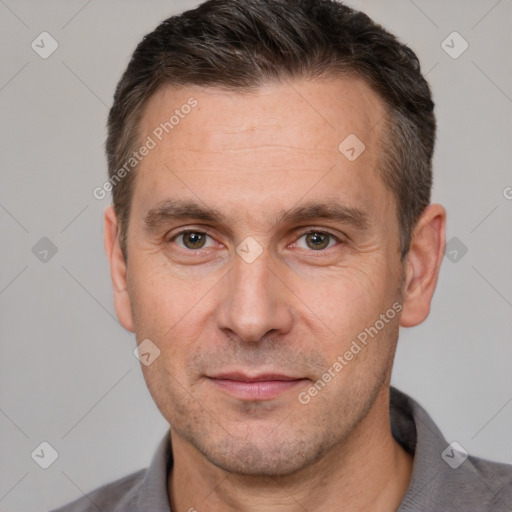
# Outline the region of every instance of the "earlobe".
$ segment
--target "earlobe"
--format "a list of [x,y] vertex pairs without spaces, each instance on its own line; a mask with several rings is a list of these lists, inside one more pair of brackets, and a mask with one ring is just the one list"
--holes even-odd
[[130,332],[134,332],[134,326],[133,319],[127,286],[127,265],[122,252],[119,241],[119,227],[117,218],[113,206],[108,206],[104,213],[104,240],[106,253],[109,260],[111,276],[114,294],[114,303],[117,316],[122,326]]
[[410,247],[405,264],[405,276],[403,292],[403,309],[400,321],[400,325],[404,327],[411,327],[419,324],[425,320],[429,315],[432,298],[435,290],[445,248],[445,235],[446,213],[443,207],[437,204],[431,204],[424,211],[417,223],[412,235]]

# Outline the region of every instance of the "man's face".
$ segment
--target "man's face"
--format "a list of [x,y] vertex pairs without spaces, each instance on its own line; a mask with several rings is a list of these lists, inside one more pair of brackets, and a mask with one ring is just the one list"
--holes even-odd
[[[227,470],[247,474],[283,475],[310,465],[351,433],[373,407],[377,396],[388,384],[398,331],[398,317],[385,314],[401,297],[402,270],[395,200],[378,175],[383,161],[379,144],[385,107],[373,91],[361,80],[347,78],[322,82],[302,81],[265,86],[252,93],[235,93],[213,88],[162,89],[150,99],[141,124],[141,142],[149,135],[158,143],[137,167],[128,232],[127,289],[131,306],[123,315],[125,326],[135,330],[139,343],[148,338],[161,350],[160,356],[142,369],[151,394],[175,435],[191,444],[212,463]],[[160,142],[154,135],[154,130],[192,97],[198,102]],[[215,215],[201,215],[183,207],[192,204]],[[368,328],[374,328],[365,345],[357,337]],[[362,146],[355,146],[354,134],[366,147],[354,161]],[[344,361],[341,371],[335,364],[340,355]],[[348,136],[348,147],[337,148]],[[352,348],[353,357],[343,355]]]

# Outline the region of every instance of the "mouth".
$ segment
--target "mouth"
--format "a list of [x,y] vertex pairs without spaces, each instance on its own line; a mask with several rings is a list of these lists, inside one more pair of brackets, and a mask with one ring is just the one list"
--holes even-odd
[[219,389],[238,399],[252,401],[258,401],[269,400],[274,398],[305,383],[308,379],[276,373],[269,373],[254,375],[250,375],[240,372],[231,372],[206,377],[210,382]]

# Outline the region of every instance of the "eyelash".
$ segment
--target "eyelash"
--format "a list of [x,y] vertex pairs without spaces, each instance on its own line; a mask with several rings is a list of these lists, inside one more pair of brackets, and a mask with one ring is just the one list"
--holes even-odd
[[[297,240],[309,234],[313,234],[328,235],[338,243],[342,243],[341,239],[329,231],[326,231],[324,228],[320,229],[311,229],[311,228],[306,231],[299,233]],[[173,235],[168,241],[168,243],[174,242],[176,238],[182,235],[189,233],[195,233],[208,236],[213,239],[213,238],[208,232],[192,228],[186,228]],[[200,253],[203,249],[201,248],[196,250],[192,249],[188,249],[180,247],[183,251]],[[324,249],[316,251],[311,249],[310,252],[322,253],[328,251],[326,250],[331,249],[335,246]]]

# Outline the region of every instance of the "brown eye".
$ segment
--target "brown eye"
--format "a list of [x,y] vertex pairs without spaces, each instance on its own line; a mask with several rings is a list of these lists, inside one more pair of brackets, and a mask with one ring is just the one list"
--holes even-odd
[[298,243],[297,241],[297,245],[302,248],[309,249],[316,251],[320,251],[332,247],[337,241],[333,234],[317,231],[312,231],[302,235],[298,241],[304,240],[304,242]]
[[329,235],[318,233],[311,233],[306,236],[306,242],[308,246],[316,250],[324,249],[328,246],[329,242]]
[[206,247],[207,239],[208,235],[206,233],[198,231],[186,231],[178,234],[172,239],[176,241],[177,245],[183,248],[193,250],[201,249]]

